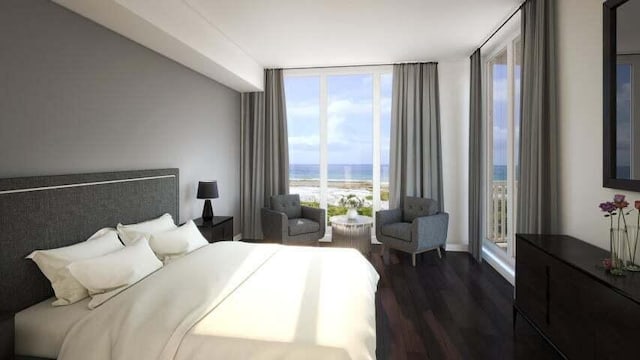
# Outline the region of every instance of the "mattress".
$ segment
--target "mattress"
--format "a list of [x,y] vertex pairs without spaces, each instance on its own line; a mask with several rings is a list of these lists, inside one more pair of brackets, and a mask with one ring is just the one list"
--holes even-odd
[[55,307],[50,304],[56,299],[52,297],[19,312],[15,316],[15,351],[17,355],[56,359],[58,355],[66,335],[71,328],[75,324],[86,315],[92,311],[88,309],[89,298],[73,304],[65,306],[59,306]]

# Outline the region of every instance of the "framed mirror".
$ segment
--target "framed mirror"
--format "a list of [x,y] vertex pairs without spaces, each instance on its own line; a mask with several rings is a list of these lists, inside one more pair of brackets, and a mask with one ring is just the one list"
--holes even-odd
[[640,4],[640,0],[609,0],[604,3],[603,31],[604,77],[603,101],[604,111],[603,187],[640,191]]

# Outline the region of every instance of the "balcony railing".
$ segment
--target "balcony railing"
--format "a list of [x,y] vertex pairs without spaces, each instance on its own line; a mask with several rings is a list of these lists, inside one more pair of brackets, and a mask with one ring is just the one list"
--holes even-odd
[[507,246],[507,237],[508,233],[507,222],[507,206],[508,200],[507,181],[493,181],[491,187],[491,194],[489,205],[488,233],[487,235],[490,241],[491,241],[499,247],[506,250]]

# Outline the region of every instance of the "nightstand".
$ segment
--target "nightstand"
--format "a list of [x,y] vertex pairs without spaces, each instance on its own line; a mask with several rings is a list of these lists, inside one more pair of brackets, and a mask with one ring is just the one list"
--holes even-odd
[[15,329],[14,324],[14,313],[0,312],[0,359],[14,359],[14,333]]
[[233,240],[233,217],[229,216],[214,216],[212,221],[203,222],[202,218],[195,219],[194,222],[204,237],[211,243],[223,240]]

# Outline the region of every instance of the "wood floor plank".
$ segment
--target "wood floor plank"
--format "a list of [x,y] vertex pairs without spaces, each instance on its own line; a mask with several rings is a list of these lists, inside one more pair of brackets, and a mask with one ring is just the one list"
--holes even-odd
[[411,257],[391,251],[389,264],[385,265],[374,245],[374,252],[369,259],[381,276],[377,296],[377,359],[389,359],[557,359],[559,355],[523,320],[518,320],[515,333],[512,326],[512,309],[513,287],[486,263],[479,264],[472,259],[469,254],[448,252],[440,260],[435,252],[426,253],[418,258],[416,267],[411,266]]

